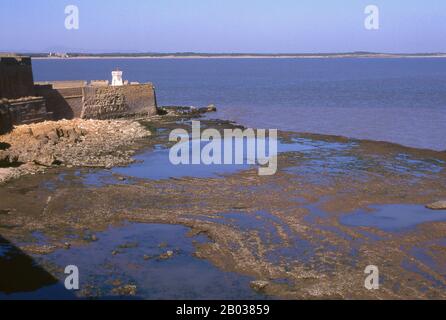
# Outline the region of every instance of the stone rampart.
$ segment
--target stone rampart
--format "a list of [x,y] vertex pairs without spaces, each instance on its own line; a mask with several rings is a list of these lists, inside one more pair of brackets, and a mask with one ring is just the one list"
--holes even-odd
[[47,120],[55,120],[79,118],[106,119],[139,115],[150,116],[158,113],[154,88],[151,83],[141,84],[133,83],[129,85],[127,80],[122,86],[110,86],[106,80],[93,80],[88,86],[86,81],[78,80],[39,82],[33,83],[33,77],[31,59],[27,57],[9,56],[0,56],[0,102],[1,106],[0,117],[0,132],[6,132],[14,125],[30,123]]
[[12,126],[13,127],[11,118],[9,110],[9,106],[5,103],[0,101],[0,134],[4,134],[7,133],[12,130]]
[[34,96],[34,88],[31,58],[27,57],[9,56],[0,56],[0,98],[15,99],[23,97]]
[[47,110],[53,114],[53,120],[70,119],[74,118],[78,118],[81,116],[83,105],[83,87],[65,88],[55,89],[50,85],[36,85],[36,92],[39,96],[43,96],[47,102]]
[[119,86],[97,87],[89,86],[84,88],[83,110],[80,118],[106,119],[138,115],[154,115],[157,111],[155,94],[153,84],[147,84],[129,85]]

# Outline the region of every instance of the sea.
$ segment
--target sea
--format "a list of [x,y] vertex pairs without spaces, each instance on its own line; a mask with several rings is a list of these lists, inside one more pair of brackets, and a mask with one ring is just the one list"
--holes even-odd
[[320,58],[287,59],[277,58],[244,58],[212,59],[201,58],[197,59],[71,59],[33,60],[34,75],[35,81],[111,79],[111,72],[117,68],[123,71],[124,80],[142,82],[154,82],[159,106],[176,105],[195,106],[199,107],[215,104],[219,110],[210,117],[232,120],[249,127],[285,130],[344,136],[354,138],[391,142],[411,147],[442,151],[446,150],[446,58]]

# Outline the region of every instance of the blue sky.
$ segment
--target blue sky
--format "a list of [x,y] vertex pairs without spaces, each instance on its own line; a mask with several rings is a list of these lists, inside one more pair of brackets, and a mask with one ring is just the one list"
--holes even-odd
[[[243,0],[46,0],[0,0],[0,51],[63,51],[108,52],[252,52],[260,53],[279,52],[335,52],[358,51],[393,52],[446,52],[446,0]],[[364,29],[364,9],[369,3],[380,7],[380,29],[372,31]],[[68,4],[78,5],[80,12],[80,30],[66,30],[64,26],[65,17],[64,8]]]

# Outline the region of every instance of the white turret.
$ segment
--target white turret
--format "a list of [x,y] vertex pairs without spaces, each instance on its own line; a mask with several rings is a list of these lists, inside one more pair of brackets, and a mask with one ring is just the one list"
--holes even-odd
[[112,86],[122,86],[123,84],[122,76],[123,72],[118,70],[114,71],[112,71]]

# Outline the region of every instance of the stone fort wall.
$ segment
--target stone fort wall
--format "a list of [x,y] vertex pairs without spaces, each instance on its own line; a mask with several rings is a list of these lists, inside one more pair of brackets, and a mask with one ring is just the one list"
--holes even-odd
[[35,91],[32,71],[31,58],[27,57],[19,57],[10,55],[8,56],[0,56],[0,134],[8,132],[13,125],[30,123],[42,121],[49,119],[51,115],[46,108],[46,102],[44,98],[37,96]]
[[118,86],[114,87],[110,86],[105,87],[101,86],[97,87],[91,86],[83,88],[83,105],[81,118],[86,118],[103,119],[124,117],[130,115],[152,115],[156,114],[156,101],[155,92],[152,84],[142,84]]
[[154,85],[150,83],[142,84],[134,84],[119,86],[93,85],[85,85],[79,86],[79,82],[71,82],[71,88],[69,83],[55,82],[56,83],[37,84],[35,88],[37,93],[45,98],[47,102],[47,110],[52,113],[55,120],[77,118],[108,119],[138,115],[145,115],[150,116],[157,113],[157,105]]
[[4,56],[0,56],[0,98],[15,99],[25,97],[34,96],[34,85],[31,58],[27,57]]
[[4,134],[12,130],[12,123],[11,116],[9,110],[9,106],[0,101],[0,134]]
[[42,85],[39,84],[35,86],[36,93],[46,99],[47,105],[46,107],[48,112],[52,113],[52,119],[56,120],[78,118],[81,116],[83,105],[83,87],[64,88],[56,89],[50,84],[46,84]]
[[0,57],[0,134],[7,132],[14,125],[50,120],[71,119],[76,118],[107,119],[140,115],[150,116],[157,114],[157,105],[155,89],[151,83],[141,84],[132,83],[121,86],[109,86],[106,80],[93,80],[89,86],[86,81],[62,81],[34,83],[30,57],[9,57]]

